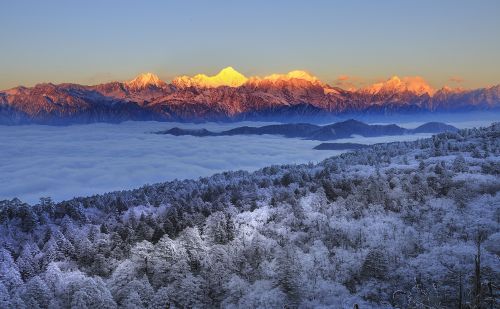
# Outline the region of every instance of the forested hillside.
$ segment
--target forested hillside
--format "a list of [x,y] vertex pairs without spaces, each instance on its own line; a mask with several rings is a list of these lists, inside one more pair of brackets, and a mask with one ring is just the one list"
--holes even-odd
[[318,164],[273,166],[251,173],[239,171],[223,173],[197,180],[176,181],[146,186],[132,191],[125,191],[55,203],[44,197],[38,205],[28,205],[16,199],[0,202],[0,308],[223,308],[352,308],[357,304],[361,308],[459,308],[466,305],[477,308],[498,308],[500,277],[500,123],[486,128],[439,134],[430,139],[376,145],[328,159]]

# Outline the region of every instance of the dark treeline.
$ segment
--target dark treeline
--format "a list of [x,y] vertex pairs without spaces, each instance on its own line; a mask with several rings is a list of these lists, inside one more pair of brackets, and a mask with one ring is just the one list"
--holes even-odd
[[328,159],[318,164],[270,166],[253,173],[240,171],[228,172],[197,180],[176,181],[146,186],[136,190],[117,192],[55,203],[49,198],[42,198],[38,205],[29,205],[16,199],[0,202],[0,308],[218,308],[312,308],[353,308],[356,304],[361,308],[498,308],[500,258],[500,124],[486,128],[462,130],[412,142],[381,144]]

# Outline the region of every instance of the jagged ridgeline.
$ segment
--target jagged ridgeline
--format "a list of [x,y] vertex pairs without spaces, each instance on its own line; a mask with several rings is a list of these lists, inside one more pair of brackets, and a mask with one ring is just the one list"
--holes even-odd
[[129,120],[196,121],[272,120],[285,122],[300,121],[321,121],[337,116],[345,117],[401,115],[428,115],[436,113],[483,111],[496,112],[500,111],[500,85],[468,90],[445,88],[435,90],[421,77],[393,77],[384,82],[374,84],[365,88],[348,90],[328,85],[309,73],[302,71],[293,71],[286,74],[274,74],[263,77],[246,77],[229,66],[213,76],[202,74],[174,78],[170,84],[151,73],[142,74],[127,82],[112,82],[90,86],[66,83],[57,85],[48,83],[27,87],[20,86],[0,92],[0,124],[13,124],[34,123],[55,125],[97,122],[117,122]]
[[205,178],[148,185],[136,190],[117,192],[55,203],[46,197],[35,206],[16,200],[0,202],[1,241],[0,258],[0,308],[220,308],[291,308],[295,307],[360,308],[449,308],[453,307],[498,308],[497,288],[500,284],[500,195],[500,124],[485,128],[444,133],[413,142],[379,144],[328,159],[318,164],[271,166],[252,173],[240,171],[224,173]]

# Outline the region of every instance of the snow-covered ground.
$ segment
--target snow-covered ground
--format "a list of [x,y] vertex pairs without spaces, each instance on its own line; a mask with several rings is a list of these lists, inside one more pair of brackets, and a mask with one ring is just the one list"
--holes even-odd
[[[148,184],[176,179],[195,178],[223,171],[241,169],[250,171],[274,164],[317,162],[334,155],[339,154],[343,151],[319,151],[311,149],[321,142],[315,141],[285,138],[269,135],[257,136],[198,137],[186,136],[178,137],[167,135],[149,134],[155,131],[163,130],[176,126],[184,128],[205,128],[216,131],[244,125],[259,126],[267,123],[246,122],[221,124],[213,123],[196,124],[149,122],[127,122],[119,124],[102,124],[76,125],[64,127],[34,125],[20,126],[0,126],[0,200],[16,197],[31,203],[37,202],[40,197],[49,196],[57,201],[83,195],[88,195],[133,188]],[[392,141],[413,140],[430,136],[429,134],[369,138],[357,137],[335,141],[340,142],[376,143]],[[459,127],[465,126],[454,123]]]

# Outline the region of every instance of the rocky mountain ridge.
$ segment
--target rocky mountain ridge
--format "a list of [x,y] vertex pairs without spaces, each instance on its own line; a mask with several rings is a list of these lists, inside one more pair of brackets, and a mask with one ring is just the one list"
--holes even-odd
[[286,74],[274,74],[264,77],[246,77],[229,66],[213,76],[198,74],[193,77],[180,76],[168,84],[152,73],[142,74],[129,82],[113,82],[90,86],[66,83],[56,85],[49,83],[39,84],[32,87],[18,87],[0,92],[0,124],[34,123],[57,124],[100,122],[118,122],[128,120],[191,121],[228,120],[273,120],[288,121],[305,118],[352,114],[387,114],[398,113],[409,114],[421,112],[449,112],[500,109],[500,85],[472,90],[467,90],[444,88],[436,91],[420,77],[393,77],[384,82],[356,90],[348,90],[328,85],[309,73],[302,71],[293,71]]

